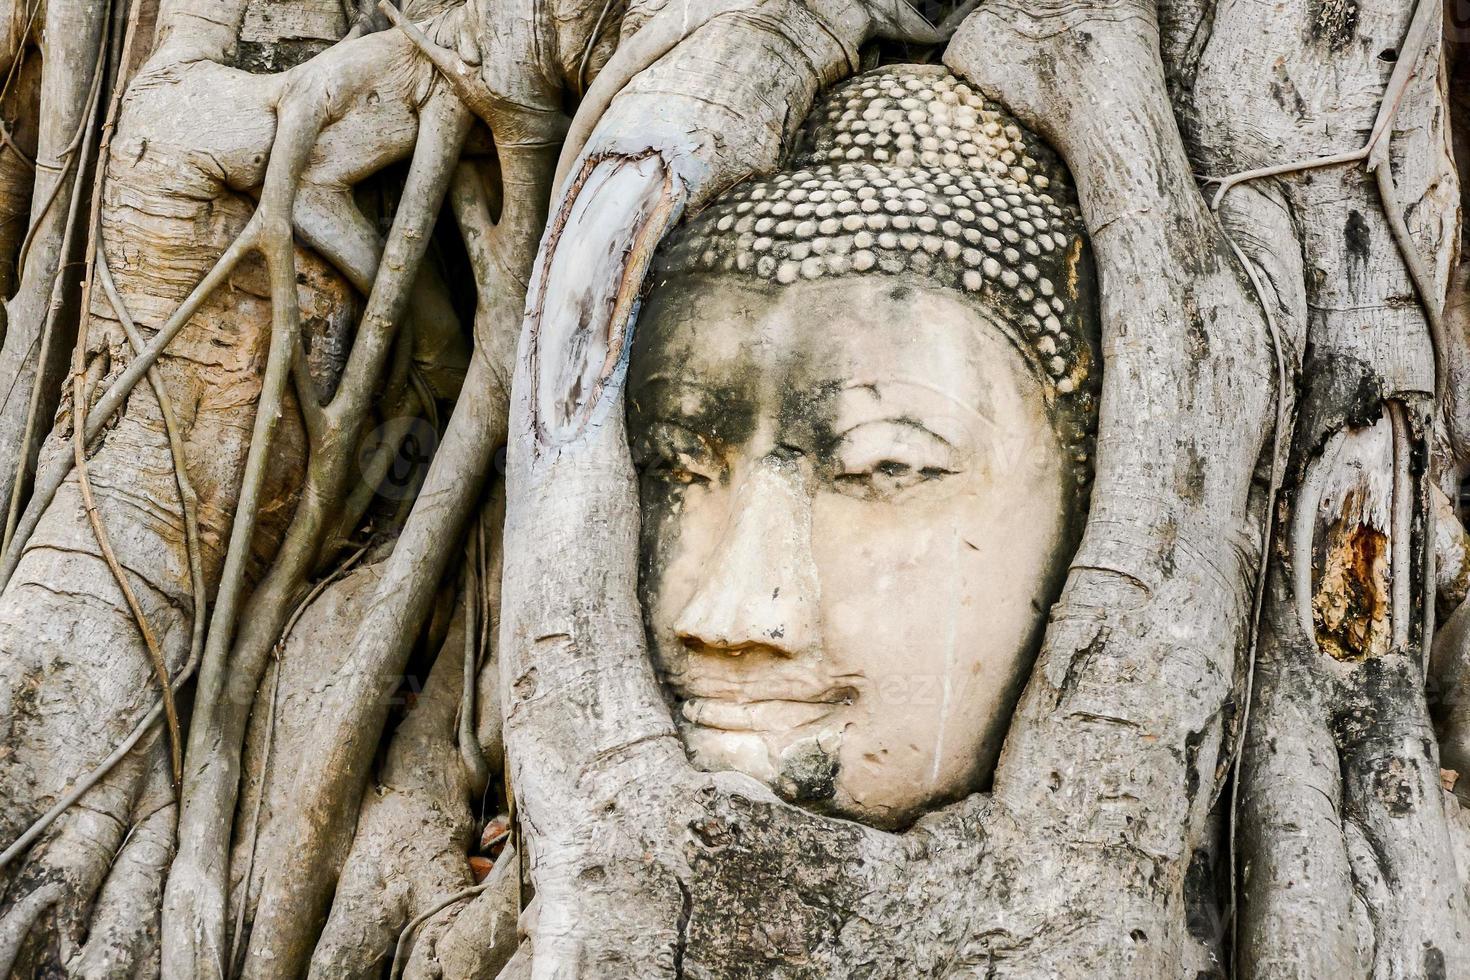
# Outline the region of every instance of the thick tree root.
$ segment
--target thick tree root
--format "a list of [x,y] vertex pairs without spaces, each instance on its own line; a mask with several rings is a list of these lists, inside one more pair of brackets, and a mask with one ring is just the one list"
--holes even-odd
[[[86,460],[87,443],[82,425],[73,426],[73,454],[82,502],[99,550],[133,616],[154,667],[169,739],[173,788],[176,792],[181,784],[182,736],[166,657],[131,584],[114,551],[96,502],[88,475]],[[158,371],[150,369],[149,379],[164,419],[186,522],[192,518],[190,504],[191,488],[182,469],[183,458],[171,404]],[[88,309],[95,276],[94,261],[103,253],[98,242],[103,167],[98,165],[84,234],[87,242],[86,270],[83,276],[82,309]],[[74,349],[72,400],[75,417],[86,417],[88,397],[85,381],[88,318],[82,316]],[[107,159],[122,93],[121,67],[114,69],[118,76],[103,127],[98,159]],[[99,42],[90,101],[91,111],[80,123],[85,130],[83,157],[87,156],[91,133],[90,114],[94,114],[101,95],[105,45]],[[120,58],[122,65],[128,62],[137,28],[139,9],[135,4],[128,19]],[[139,339],[113,286],[108,295],[134,347]],[[37,403],[33,400],[25,431],[21,458],[28,460]],[[197,567],[197,534],[186,529],[186,539],[191,543],[190,568]],[[202,611],[202,575],[193,578],[197,614]],[[62,241],[65,255],[75,226],[74,215],[70,217]],[[84,169],[78,164],[78,181],[72,199],[73,212],[81,199],[80,186]],[[13,495],[7,524],[7,543],[17,500]],[[60,300],[53,300],[44,334],[58,310]],[[28,238],[22,246],[20,262],[23,266]],[[102,33],[112,16],[110,4]],[[23,472],[16,475],[16,488],[20,484]]]
[[[190,750],[190,784],[181,821],[180,855],[176,860],[181,891],[171,889],[166,924],[177,914],[182,935],[196,935],[202,922],[206,946],[224,945],[224,866],[220,860],[233,812],[239,749],[244,733],[245,712],[288,609],[286,605],[314,564],[330,516],[340,506],[365,417],[407,302],[408,296],[470,117],[448,93],[434,98],[424,111],[418,148],[383,263],[336,394],[324,409],[324,427],[310,461],[302,500],[271,572],[250,599],[245,628],[238,639],[233,636],[233,620],[218,618],[226,596],[220,596],[204,663]],[[200,898],[192,898],[183,888],[202,890]],[[234,644],[234,653],[226,662],[225,653]]]
[[149,787],[134,813],[132,826],[118,854],[86,922],[87,939],[76,960],[69,964],[70,975],[87,980],[111,980],[118,977],[146,978],[155,975],[159,946],[159,916],[164,882],[173,853],[177,807],[163,753],[159,751]]
[[[393,736],[382,771],[365,793],[351,847],[333,897],[331,914],[312,955],[310,975],[321,978],[368,976],[379,971],[390,961],[401,968],[403,960],[394,954],[402,936],[412,923],[444,909],[443,899],[475,885],[467,856],[479,829],[468,805],[474,797],[457,745],[455,718],[461,695],[466,621],[461,615],[451,625],[426,686]],[[268,973],[257,968],[253,975],[264,977]]]
[[16,42],[37,41],[42,55],[36,155],[37,177],[27,217],[27,230],[15,262],[20,287],[6,303],[6,331],[0,355],[0,471],[0,506],[7,508],[6,537],[8,542],[30,468],[34,466],[44,427],[55,410],[73,334],[68,325],[60,322],[65,293],[77,280],[64,267],[77,226],[96,129],[94,122],[103,88],[111,16],[117,4],[95,0],[36,0],[30,9],[45,25],[38,38],[29,36],[38,22],[32,18]]
[[[3,975],[38,976],[50,970],[90,961],[122,963],[149,959],[157,937],[157,900],[163,872],[170,853],[174,811],[165,742],[157,739],[90,792],[82,805],[70,811],[32,852],[8,888],[9,899],[0,923],[0,967],[9,967]],[[117,946],[103,949],[104,936],[117,940]]]
[[[38,213],[30,220],[16,259],[18,269],[24,270],[30,247],[39,229],[48,222],[47,217],[78,154],[84,160],[90,158],[94,130],[91,124],[101,94],[106,48],[100,33],[86,112],[78,116],[75,137],[61,153],[64,163]],[[39,433],[44,405],[52,402],[45,385],[30,379],[30,396],[15,453],[0,453],[0,458],[15,458],[14,471],[10,476],[9,491],[0,498],[8,501],[0,552],[9,547],[40,438]],[[28,371],[40,372],[56,358],[56,331],[67,278],[56,269],[50,284],[50,293],[41,326],[35,364],[22,364],[12,382],[25,384]],[[71,255],[74,234],[77,230],[85,168],[78,167],[69,193],[70,198],[57,256]],[[24,322],[26,317],[33,314],[34,297],[22,295],[14,303],[19,327],[29,329],[31,325]],[[90,235],[91,223],[82,233]],[[39,284],[32,284],[32,290],[39,289]]]
[[420,955],[418,949],[429,945],[422,936],[417,939],[403,975],[408,980],[425,980],[440,976],[457,980],[494,980],[516,952],[519,943],[518,854],[508,846],[501,854],[479,893],[458,909],[451,922],[437,934],[432,943],[432,950]]
[[[347,648],[344,638],[350,635],[380,580],[381,566],[375,563],[361,566],[328,583],[313,600],[305,604],[269,668],[262,686],[263,695],[250,719],[243,757],[239,813],[251,815],[235,828],[230,864],[231,905],[237,912],[231,971],[237,973],[252,931],[260,888],[275,856],[294,851],[282,818],[289,813],[291,787],[299,767],[312,765],[315,753],[314,729],[320,720],[322,695]],[[352,811],[344,811],[339,817],[351,821]],[[263,700],[274,692],[270,703]]]
[[453,198],[477,277],[476,345],[458,402],[414,508],[388,562],[378,595],[354,638],[352,658],[333,687],[329,723],[320,734],[328,750],[319,771],[300,775],[297,788],[297,843],[311,858],[310,862],[276,868],[261,900],[274,918],[274,931],[251,943],[253,957],[259,941],[261,970],[294,969],[310,954],[315,918],[324,912],[333,879],[350,842],[349,829],[333,817],[345,801],[360,798],[374,741],[384,722],[386,704],[442,574],[455,556],[441,544],[455,538],[476,504],[496,446],[504,437],[506,393],[504,352],[509,350],[522,307],[521,283],[539,232],[550,176],[548,150],[538,145],[527,148],[507,147],[500,154],[507,183],[524,191],[513,208],[508,197],[500,222],[492,227],[473,173],[462,168]]

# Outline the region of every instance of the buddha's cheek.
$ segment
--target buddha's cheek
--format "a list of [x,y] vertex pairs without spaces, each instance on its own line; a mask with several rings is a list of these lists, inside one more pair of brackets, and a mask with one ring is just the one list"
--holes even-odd
[[826,667],[835,675],[856,677],[857,700],[845,713],[838,790],[860,807],[904,812],[937,797],[958,794],[976,780],[977,735],[986,729],[985,716],[1000,709],[988,692],[987,661],[997,657],[1008,660],[1016,653],[1011,637],[987,635],[981,586],[984,570],[980,554],[969,541],[977,531],[966,515],[968,497],[954,494],[942,500],[888,506],[834,496],[817,506],[813,536],[821,578]]
[[846,711],[837,790],[858,809],[900,820],[929,804],[974,790],[994,767],[1015,699],[1028,673],[1046,606],[1059,527],[1057,505],[1041,487],[1023,486],[1001,498],[981,485],[929,501],[883,506],[838,497],[817,507],[814,541],[847,541],[846,547],[818,550],[828,667],[834,674],[857,676],[858,701]]

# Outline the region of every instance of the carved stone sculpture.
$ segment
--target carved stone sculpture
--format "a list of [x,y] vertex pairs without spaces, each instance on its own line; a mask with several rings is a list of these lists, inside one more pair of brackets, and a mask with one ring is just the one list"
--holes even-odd
[[1066,173],[1035,137],[942,68],[904,64],[861,75],[829,92],[815,108],[782,172],[723,194],[668,241],[633,357],[629,394],[630,440],[642,473],[643,539],[642,590],[654,657],[669,686],[690,753],[699,767],[745,771],[790,799],[885,827],[905,823],[925,809],[979,788],[989,776],[1077,537],[1088,484],[1097,359],[1090,261]]

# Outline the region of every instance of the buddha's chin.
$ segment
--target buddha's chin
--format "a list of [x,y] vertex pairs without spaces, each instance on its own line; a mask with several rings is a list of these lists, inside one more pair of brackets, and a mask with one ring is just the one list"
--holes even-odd
[[743,773],[769,785],[773,785],[778,771],[774,760],[780,754],[773,751],[772,734],[752,731],[728,731],[685,722],[681,728],[691,760],[697,768],[707,771],[733,771]]
[[919,780],[905,780],[900,789],[881,776],[877,785],[870,785],[874,772],[842,767],[843,727],[839,724],[806,725],[794,730],[724,730],[680,720],[681,732],[692,763],[707,772],[732,771],[747,775],[769,787],[783,800],[823,814],[845,818],[887,830],[903,829],[933,805],[942,805],[956,798],[953,786],[935,793],[914,795],[913,788]]
[[864,805],[853,799],[843,784],[841,758],[843,737],[840,726],[804,725],[794,730],[771,731],[723,730],[684,721],[680,727],[693,765],[704,771],[733,771],[748,775],[769,787],[785,801],[819,812],[888,828],[908,818],[888,807]]

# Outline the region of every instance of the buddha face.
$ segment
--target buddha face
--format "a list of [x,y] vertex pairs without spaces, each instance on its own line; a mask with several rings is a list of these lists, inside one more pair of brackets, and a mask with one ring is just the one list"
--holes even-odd
[[955,294],[900,277],[854,277],[776,286],[694,275],[657,288],[642,319],[631,365],[628,396],[630,442],[641,476],[643,524],[641,589],[652,651],[694,763],[703,769],[744,771],[789,800],[879,826],[900,826],[930,807],[981,788],[989,776],[1065,565],[1070,518],[1062,449],[1047,416],[1040,386],[989,315]]

